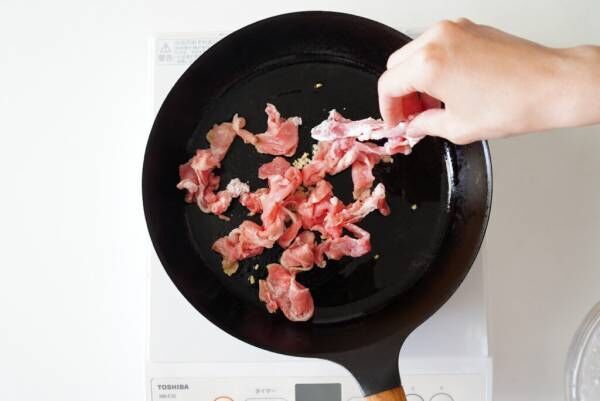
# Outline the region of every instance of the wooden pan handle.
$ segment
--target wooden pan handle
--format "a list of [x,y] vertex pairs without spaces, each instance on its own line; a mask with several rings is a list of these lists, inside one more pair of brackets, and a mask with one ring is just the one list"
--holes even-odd
[[370,396],[365,399],[367,401],[406,401],[406,397],[402,387],[398,387],[376,394]]

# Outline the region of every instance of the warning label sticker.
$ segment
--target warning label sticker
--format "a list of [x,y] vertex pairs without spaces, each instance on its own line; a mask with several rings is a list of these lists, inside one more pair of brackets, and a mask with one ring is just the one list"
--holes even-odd
[[176,39],[158,39],[156,42],[156,60],[158,65],[189,65],[200,55],[220,39],[217,35],[212,37]]

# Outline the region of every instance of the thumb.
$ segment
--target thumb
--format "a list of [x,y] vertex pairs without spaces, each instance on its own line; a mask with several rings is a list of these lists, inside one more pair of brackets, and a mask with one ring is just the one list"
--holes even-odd
[[419,139],[425,136],[434,136],[452,140],[450,137],[452,134],[449,130],[449,115],[445,109],[435,108],[437,109],[428,109],[419,114],[407,124],[406,135],[408,138]]

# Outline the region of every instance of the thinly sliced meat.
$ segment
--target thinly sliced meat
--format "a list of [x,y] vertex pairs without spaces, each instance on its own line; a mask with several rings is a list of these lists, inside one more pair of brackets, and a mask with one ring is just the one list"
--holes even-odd
[[274,313],[278,310],[278,306],[276,301],[272,295],[270,289],[269,285],[268,285],[266,280],[259,280],[259,299],[264,302],[267,309],[269,313]]
[[324,219],[323,226],[320,231],[325,235],[331,238],[337,238],[341,236],[342,231],[348,224],[360,222],[365,217],[373,211],[378,210],[382,215],[386,216],[390,214],[390,210],[385,197],[385,188],[380,182],[369,196],[361,200],[356,201],[346,207],[340,206],[341,201],[336,198],[332,198],[332,205]]
[[222,161],[236,136],[236,131],[234,128],[235,125],[239,125],[239,118],[236,113],[231,123],[215,124],[207,134],[206,137],[210,145],[210,150],[212,154],[218,161]]
[[285,316],[292,321],[306,321],[313,317],[314,311],[314,301],[309,289],[305,287],[294,279],[290,283],[290,288],[288,294],[289,305],[285,301],[280,307]]
[[187,190],[185,200],[190,203],[195,201],[203,212],[210,213],[210,202],[207,197],[214,196],[214,192],[218,187],[220,179],[213,173],[213,169],[221,165],[218,160],[209,149],[198,149],[193,157],[186,163],[179,167],[180,181],[177,185],[177,189],[183,189]]
[[342,213],[342,217],[349,223],[355,223],[363,219],[367,215],[377,209],[382,215],[387,216],[390,214],[390,208],[385,199],[385,187],[382,183],[378,183],[370,195],[361,201],[357,201],[349,205]]
[[319,180],[321,181],[317,182],[314,188],[310,193],[308,200],[311,203],[315,204],[323,200],[327,200],[333,196],[333,187],[328,181],[324,180]]
[[306,201],[308,196],[304,190],[299,188],[292,194],[285,198],[283,204],[289,211],[297,212],[300,205]]
[[[312,137],[319,140],[318,149],[310,163],[303,168],[303,179],[304,185],[313,185],[327,174],[334,175],[352,166],[352,175],[354,186],[353,195],[355,199],[362,199],[368,195],[374,181],[372,171],[373,167],[381,161],[386,160],[397,153],[409,154],[418,140],[410,140],[405,137],[406,124],[402,122],[394,127],[387,127],[383,121],[370,118],[354,121],[345,118],[333,109],[326,120],[311,130]],[[366,141],[388,139],[382,146]]]
[[[223,267],[231,270],[232,261],[237,262],[262,252],[264,248],[270,248],[277,242],[284,248],[290,245],[301,228],[302,222],[295,212],[286,207],[286,200],[290,195],[295,196],[302,179],[300,171],[296,168],[291,166],[285,159],[278,157],[260,167],[261,177],[268,180],[268,188],[259,189],[253,193],[242,193],[240,201],[253,213],[261,211],[261,225],[248,220],[243,222],[239,227],[231,231],[228,236],[218,239],[213,249],[223,255]],[[232,239],[240,242],[241,249],[236,252],[231,251],[230,247],[223,244],[229,244]],[[250,252],[243,252],[248,248]]]
[[229,207],[232,201],[232,199],[237,198],[249,192],[249,186],[238,179],[236,177],[230,181],[225,190],[220,191],[216,193],[206,193],[204,199],[210,212],[225,220],[229,220],[229,218],[222,215]]
[[[269,190],[260,198],[262,209],[261,219],[264,226],[268,226],[273,218],[275,214],[279,213],[282,206],[282,202],[291,194],[295,193],[297,188],[300,186],[302,179],[301,173],[297,168],[290,166],[288,162],[283,159],[278,157],[271,162],[261,166],[262,172],[273,170],[278,172],[271,175],[262,175],[267,178]],[[280,164],[284,161],[289,167],[281,174]]]
[[[282,197],[286,193],[296,189],[300,184],[301,178],[301,174],[297,169],[293,168],[288,161],[280,157],[276,157],[271,162],[263,164],[258,171],[259,178],[268,180],[271,177],[273,177],[270,182],[273,188],[277,186],[283,192],[277,195],[277,199],[281,200],[286,199],[286,202],[296,200],[298,195]],[[271,188],[260,188],[254,192],[245,194],[240,197],[240,203],[244,206],[249,209],[251,215],[261,212],[263,209],[262,201],[270,202],[267,196],[275,197],[274,193],[271,193]],[[294,204],[289,210],[295,210],[298,204]],[[291,167],[293,170],[288,171]]]
[[240,203],[249,210],[249,215],[253,215],[262,211],[261,197],[266,195],[268,192],[268,188],[260,188],[254,192],[250,192],[245,194],[242,194],[240,198]]
[[186,163],[179,167],[180,181],[177,185],[178,189],[186,190],[185,201],[191,203],[195,201],[200,209],[206,213],[212,213],[226,220],[228,218],[221,215],[229,208],[232,199],[249,190],[246,185],[232,180],[234,185],[216,193],[221,179],[212,171],[219,167],[236,135],[234,127],[240,124],[237,114],[231,123],[227,122],[213,126],[206,136],[210,145],[210,149],[198,149],[193,157]]
[[265,248],[272,248],[276,241],[281,237],[285,230],[284,219],[283,215],[277,215],[269,227],[264,227],[252,221],[248,220],[243,221],[240,226],[234,229],[227,235],[216,240],[212,247],[213,250],[221,254],[223,258],[222,265],[224,272],[229,275],[233,274],[237,269],[239,261],[261,254]]
[[272,248],[275,242],[279,237],[284,228],[283,224],[280,220],[276,221],[270,227],[266,229],[260,225],[250,220],[244,220],[239,227],[240,233],[239,240],[244,248],[252,249],[255,247],[268,248]]
[[316,150],[313,155],[312,159],[309,164],[303,167],[302,172],[304,185],[308,186],[315,185],[320,180],[324,178],[327,173],[327,166],[325,159],[331,148],[333,142],[320,142],[316,145]]
[[267,124],[268,126],[266,133],[256,135],[257,141],[256,148],[259,153],[265,153],[275,155],[279,155],[292,156],[296,151],[298,140],[298,126],[302,124],[302,120],[298,117],[293,117],[286,119],[281,117],[275,106],[271,104],[267,104],[265,111],[268,116]]
[[315,262],[316,250],[315,236],[313,232],[309,231],[303,231],[296,237],[294,241],[282,254],[280,260],[281,265],[291,271],[303,271],[310,270],[313,266]]
[[[229,235],[218,239],[212,244],[212,250],[221,254],[222,256],[222,268],[225,274],[230,276],[238,270],[238,261],[247,255],[243,255],[239,247],[239,231],[233,230]],[[261,248],[259,252],[263,252]]]
[[[248,214],[253,215],[262,212],[262,206],[261,199],[268,194],[268,188],[260,188],[254,192],[245,193],[241,195],[240,199],[240,203],[247,208],[251,212]],[[298,191],[284,199],[283,205],[287,208],[292,211],[296,211],[299,205],[306,199],[306,195],[302,192],[298,192]]]
[[393,127],[388,127],[382,119],[374,119],[370,117],[365,119],[353,121],[343,117],[341,114],[334,109],[329,112],[329,117],[311,130],[311,136],[320,141],[332,141],[337,139],[353,137],[360,141],[375,140],[390,138],[404,137],[406,130],[406,122],[401,122]]
[[[327,174],[334,175],[352,166],[352,175],[354,187],[353,195],[355,199],[361,199],[367,196],[375,179],[371,171],[375,165],[408,146],[405,139],[399,137],[401,142],[396,142],[396,138],[392,139],[382,147],[372,143],[362,143],[353,138],[344,138],[329,142],[320,142],[315,156],[311,162],[302,169],[303,183],[307,186],[314,185]],[[385,150],[385,146],[390,146],[391,152]]]
[[331,175],[335,175],[351,166],[357,159],[362,151],[366,151],[363,146],[353,138],[346,138],[334,141],[329,149],[329,151],[325,157],[325,161],[327,166],[327,173]]
[[[354,138],[343,138],[330,142],[319,142],[317,151],[310,164],[303,168],[303,176],[305,185],[311,185],[318,181],[318,178],[311,178],[316,176],[322,178],[325,174],[334,175],[348,168],[358,159],[363,155],[371,157],[374,162],[378,162],[381,158],[404,152],[407,143],[405,139],[394,139],[394,145],[387,150],[385,146],[380,146],[368,142],[364,143],[358,141]],[[404,147],[399,146],[404,143]]]
[[322,237],[327,238],[337,238],[342,235],[343,227],[346,223],[344,219],[340,214],[344,211],[346,207],[340,199],[336,197],[332,197],[329,201],[328,207],[321,221],[312,227],[312,229],[320,232]]
[[[362,143],[353,138],[343,138],[332,142],[319,142],[318,149],[310,163],[302,169],[303,179],[303,183],[308,186],[313,185],[320,180],[327,174],[334,175],[339,173],[350,167],[357,168],[360,173],[355,172],[352,177],[359,180],[354,180],[355,196],[362,195],[371,188],[366,184],[374,182],[368,178],[373,174],[365,169],[370,166],[370,171],[373,166],[380,162],[383,157],[388,157],[385,152],[383,147],[370,143]],[[353,166],[358,163],[357,167]]]
[[341,236],[344,226],[349,223],[355,223],[360,221],[370,213],[377,209],[382,215],[388,215],[390,211],[385,198],[385,187],[381,183],[376,186],[373,192],[354,202],[346,206],[341,200],[333,195],[331,185],[325,180],[321,180],[315,186],[311,188],[308,198],[298,206],[298,214],[302,221],[303,227],[306,229],[320,232],[325,238],[336,238]]
[[283,118],[275,106],[268,103],[265,110],[268,117],[267,122],[267,130],[265,133],[254,135],[248,131],[243,129],[244,124],[237,124],[234,126],[238,135],[247,143],[254,145],[259,153],[277,155],[292,156],[296,151],[298,143],[298,126],[302,124],[301,118],[297,117]]
[[285,205],[285,201],[290,195],[295,194],[302,181],[301,172],[287,161],[280,157],[276,157],[270,162],[262,165],[259,169],[259,177],[268,180],[268,188],[261,188],[252,193],[247,193],[241,196],[240,200],[241,204],[248,208],[251,215],[262,211],[261,220],[265,226],[269,225],[276,216],[281,213],[281,207]]
[[374,165],[378,163],[380,159],[377,155],[373,155],[362,153],[352,165],[352,179],[354,188],[353,191],[353,195],[354,199],[363,199],[370,195],[370,190],[374,182],[375,178],[372,172]]
[[266,280],[259,280],[259,297],[266,305],[268,311],[273,313],[279,308],[290,321],[305,321],[311,318],[314,313],[314,302],[309,290],[295,280],[295,275],[279,264],[271,264],[267,266],[268,274]]
[[361,220],[374,210],[378,210],[382,215],[386,216],[390,214],[390,210],[386,200],[385,186],[381,183],[379,183],[370,195],[362,200],[356,201],[346,207],[341,213],[341,218],[348,223],[354,223]]
[[258,172],[258,177],[261,179],[267,179],[272,176],[283,176],[286,172],[292,165],[285,159],[281,157],[275,157],[272,161],[264,164],[259,167]]
[[227,190],[223,190],[216,193],[208,193],[204,199],[207,203],[207,207],[209,212],[216,215],[220,218],[228,221],[230,217],[223,216],[223,214],[229,207],[231,203],[233,198],[231,192],[230,194]]
[[220,160],[214,155],[210,149],[198,149],[195,154],[188,162],[193,170],[198,174],[207,171],[211,171],[216,168],[220,167]]
[[[245,221],[227,236],[218,240],[220,245],[215,244],[214,249],[223,255],[223,268],[231,270],[232,263],[262,252],[264,248],[271,248],[276,241],[283,248],[302,244],[294,242],[301,227],[318,232],[327,240],[343,238],[343,230],[362,220],[367,215],[377,209],[384,215],[390,214],[389,207],[385,199],[385,188],[382,184],[378,184],[370,195],[347,206],[343,202],[333,195],[331,186],[326,180],[320,180],[307,196],[302,193],[296,192],[288,196],[298,205],[296,213],[286,207],[286,200],[280,200],[272,203],[273,207],[265,208],[261,216],[262,225],[249,221]],[[337,255],[339,249],[347,244],[361,245],[365,242],[358,243],[345,239],[321,247],[320,256],[315,256],[319,261],[319,265],[324,264],[323,255]],[[297,251],[287,253],[282,260],[282,265],[293,267],[290,257]],[[229,244],[233,241],[238,241],[240,245],[234,253],[227,247],[223,247],[223,243]],[[269,192],[262,194],[260,198],[268,198],[272,187],[270,186]],[[361,255],[365,247],[355,250]],[[274,180],[275,184],[280,184],[279,180]],[[302,263],[298,267],[307,268]],[[280,193],[276,192],[274,196]]]
[[193,202],[197,193],[199,189],[199,181],[194,170],[191,166],[191,161],[186,163],[179,166],[179,170],[180,180],[176,187],[181,190],[186,190],[185,199],[186,202],[191,203]]
[[279,307],[280,300],[287,296],[292,278],[292,274],[280,265],[276,264],[269,264],[267,267],[268,274],[266,280],[259,280],[259,299],[266,303],[269,312],[274,313]]
[[371,251],[370,236],[368,232],[353,224],[347,224],[344,228],[356,237],[354,238],[346,235],[336,238],[328,239],[318,245],[317,250],[316,264],[322,268],[325,264],[324,256],[332,260],[340,260],[343,256],[358,257],[364,255]]
[[255,135],[245,129],[244,129],[246,121],[243,117],[239,117],[236,113],[232,122],[232,126],[237,135],[246,143],[255,144],[257,140]]
[[284,249],[290,246],[290,245],[302,227],[302,222],[295,212],[294,212],[284,207],[281,208],[286,217],[286,221],[289,221],[290,224],[286,227],[284,232],[281,235],[278,240],[278,244]]
[[221,254],[223,258],[222,263],[223,271],[230,276],[238,270],[238,261],[242,260],[249,257],[255,256],[263,252],[264,246],[272,243],[256,236],[256,223],[249,221],[245,221],[237,228],[233,230],[226,236],[216,240],[212,247],[213,250]]
[[321,226],[331,206],[330,200],[333,196],[333,192],[331,184],[325,180],[322,179],[312,188],[308,197],[305,201],[299,204],[297,210],[302,222],[303,227],[306,229],[314,229],[318,226]]

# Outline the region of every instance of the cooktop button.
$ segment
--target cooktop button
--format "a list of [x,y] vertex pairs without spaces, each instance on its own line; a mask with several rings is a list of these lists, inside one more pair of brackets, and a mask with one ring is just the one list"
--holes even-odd
[[424,401],[424,399],[420,396],[416,394],[407,394],[406,396],[406,400],[409,401]]
[[448,394],[444,393],[438,393],[432,397],[430,401],[454,401],[452,397]]

